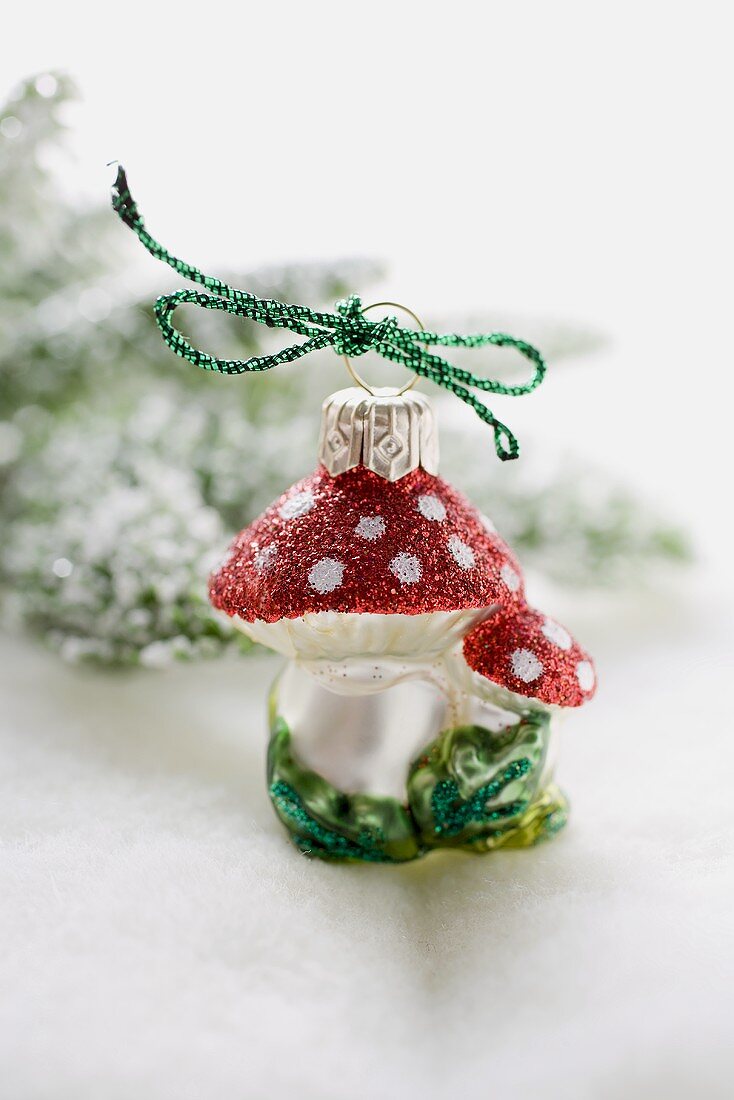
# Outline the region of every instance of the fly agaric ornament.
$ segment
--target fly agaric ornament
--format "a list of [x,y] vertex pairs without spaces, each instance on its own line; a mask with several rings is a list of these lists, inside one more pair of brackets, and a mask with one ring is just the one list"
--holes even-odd
[[[355,294],[339,302],[330,314],[236,289],[170,254],[147,230],[120,165],[112,193],[112,208],[152,255],[204,290],[181,289],[158,298],[154,313],[164,340],[173,353],[206,370],[231,376],[266,371],[329,347],[344,357],[359,388],[339,391],[324,402],[317,471],[287,491],[237,537],[226,561],[211,579],[211,603],[252,638],[287,658],[270,696],[269,790],[276,812],[301,852],[323,859],[402,863],[444,846],[478,851],[529,845],[556,832],[566,822],[566,801],[553,783],[554,739],[561,711],[589,700],[595,688],[593,664],[562,626],[526,605],[520,566],[492,526],[459,491],[438,477],[438,444],[431,406],[425,397],[408,391],[417,377],[425,377],[467,403],[492,430],[498,457],[511,460],[520,453],[516,437],[475,394],[528,395],[543,381],[546,367],[541,354],[528,343],[504,333],[428,333],[413,312],[388,301],[365,307]],[[195,347],[173,324],[174,312],[183,304],[220,311],[298,335],[300,342],[244,360],[218,358]],[[534,366],[530,380],[511,384],[472,374],[434,349],[512,347]],[[401,390],[371,389],[354,371],[348,359],[372,351],[411,370],[415,379]],[[367,311],[390,305],[409,313],[421,330],[402,327],[392,315],[370,322]]]
[[289,489],[237,537],[226,561],[211,579],[211,602],[251,638],[288,658],[271,692],[268,783],[275,811],[301,852],[328,860],[406,861],[443,846],[479,851],[530,845],[557,832],[566,821],[566,801],[552,780],[555,735],[563,708],[580,706],[595,693],[593,663],[562,625],[526,605],[521,567],[488,520],[460,492],[437,476],[438,444],[431,406],[421,394],[355,388],[338,392],[324,402],[317,471]]

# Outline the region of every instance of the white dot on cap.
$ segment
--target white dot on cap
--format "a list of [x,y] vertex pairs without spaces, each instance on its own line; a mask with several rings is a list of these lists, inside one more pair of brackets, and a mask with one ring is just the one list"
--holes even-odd
[[312,509],[315,503],[313,493],[308,489],[294,495],[285,501],[279,510],[279,515],[284,519],[289,520],[304,515]]
[[496,528],[490,518],[486,514],[482,513],[480,515],[480,519],[483,526],[488,532],[492,534],[496,534]]
[[457,536],[455,535],[448,540],[448,547],[452,556],[456,562],[462,569],[467,570],[473,567],[475,563],[475,555],[471,548]]
[[569,650],[572,645],[572,639],[569,633],[559,624],[550,619],[546,619],[541,628],[543,635],[553,644],[565,651]]
[[270,570],[274,565],[277,552],[275,544],[270,544],[258,549],[255,554],[254,562],[256,570],[261,573]]
[[446,517],[446,508],[440,499],[436,496],[432,494],[423,494],[418,499],[418,509],[425,518],[432,521],[443,521]]
[[595,684],[595,673],[592,664],[585,660],[578,663],[576,667],[576,675],[579,685],[584,692],[588,692],[592,690]]
[[416,556],[401,552],[392,559],[389,566],[390,570],[397,578],[401,584],[412,584],[417,582],[421,578],[422,571],[420,562]]
[[513,674],[525,683],[529,683],[538,679],[542,673],[544,667],[542,663],[533,652],[524,648],[513,650],[510,658],[510,662]]
[[374,541],[382,537],[385,531],[386,527],[384,518],[380,516],[362,516],[359,521],[354,531],[359,537],[368,541]]
[[342,584],[344,569],[344,564],[333,558],[323,558],[311,568],[308,579],[311,587],[321,594],[331,592]]
[[505,563],[500,570],[500,575],[501,579],[510,591],[515,592],[520,588],[520,578],[517,572],[507,563]]

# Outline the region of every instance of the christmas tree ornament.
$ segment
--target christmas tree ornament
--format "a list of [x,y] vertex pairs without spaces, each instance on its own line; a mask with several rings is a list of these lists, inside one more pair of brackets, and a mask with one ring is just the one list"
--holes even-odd
[[[112,206],[152,254],[211,292],[179,291],[158,300],[155,313],[165,340],[176,353],[203,368],[229,374],[266,370],[328,346],[345,356],[357,385],[324,400],[316,470],[290,488],[238,535],[226,559],[209,582],[212,604],[249,637],[287,659],[270,692],[269,792],[276,813],[301,852],[325,859],[400,863],[445,846],[478,852],[530,845],[557,832],[566,821],[566,800],[553,782],[556,739],[563,711],[588,701],[596,690],[593,663],[563,626],[527,605],[521,567],[486,516],[438,474],[438,437],[430,401],[411,387],[424,376],[466,401],[493,430],[498,457],[516,458],[517,439],[471,391],[527,394],[542,381],[546,368],[536,348],[505,334],[444,335],[413,328],[401,328],[391,314],[374,322],[354,296],[328,314],[264,299],[232,288],[171,256],[147,232],[120,168]],[[172,325],[173,312],[184,302],[225,311],[294,332],[306,340],[274,354],[243,361],[218,359],[193,347]],[[516,347],[535,367],[531,381],[513,387],[469,373],[427,349],[434,347],[479,347],[489,345]],[[401,389],[373,388],[356,373],[350,359],[371,349],[414,372],[414,379]]]

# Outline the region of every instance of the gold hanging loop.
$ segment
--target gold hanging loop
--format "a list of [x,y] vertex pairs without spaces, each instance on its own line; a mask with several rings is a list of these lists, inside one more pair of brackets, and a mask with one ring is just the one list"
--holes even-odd
[[[399,303],[390,301],[381,301],[362,307],[363,314],[380,307],[391,307],[409,315],[421,331],[425,331],[425,327],[419,317],[409,308]],[[359,373],[354,367],[348,355],[343,355],[344,362],[350,375],[357,384],[373,396],[381,388],[371,386]],[[396,390],[396,396],[402,395],[414,387],[418,380],[418,375],[414,374],[405,385]]]

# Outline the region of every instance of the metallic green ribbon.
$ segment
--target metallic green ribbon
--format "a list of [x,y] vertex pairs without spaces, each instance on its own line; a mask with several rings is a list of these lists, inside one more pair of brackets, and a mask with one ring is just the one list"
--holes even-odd
[[[531,393],[543,380],[547,367],[538,350],[524,341],[503,333],[465,335],[438,333],[401,327],[392,315],[373,322],[364,315],[359,297],[353,295],[336,304],[334,313],[316,311],[301,305],[286,304],[235,289],[171,255],[149,234],[128,187],[125,171],[120,165],[112,192],[112,207],[121,219],[136,235],[150,254],[166,263],[186,279],[204,286],[210,293],[184,289],[157,298],[154,315],[166,343],[173,352],[204,369],[229,374],[265,371],[301,358],[313,351],[331,347],[338,353],[354,358],[371,350],[450,391],[475,410],[478,416],[493,428],[496,453],[501,460],[515,459],[520,451],[516,437],[471,390],[513,396]],[[195,348],[172,324],[173,314],[183,304],[193,304],[206,309],[219,310],[291,332],[307,339],[270,355],[252,357],[246,360],[224,360]],[[531,380],[519,385],[511,385],[472,374],[427,349],[432,346],[477,348],[489,345],[514,348],[535,366]]]

